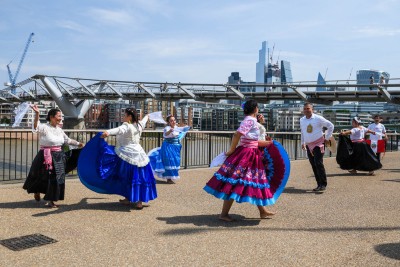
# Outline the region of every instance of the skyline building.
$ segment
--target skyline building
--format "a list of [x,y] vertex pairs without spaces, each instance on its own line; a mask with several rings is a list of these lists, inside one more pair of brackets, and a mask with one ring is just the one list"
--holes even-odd
[[[370,84],[370,80],[372,76],[373,80],[374,85],[375,84],[380,83],[380,78],[382,75],[384,79],[386,84],[388,83],[390,78],[390,74],[387,72],[378,70],[366,69],[361,69],[363,70],[358,70],[356,76],[357,80],[357,84],[363,85],[368,84]],[[370,88],[368,87],[357,87],[357,90],[361,91],[370,90]]]
[[[256,83],[264,83],[266,82],[266,78],[265,74],[266,72],[267,46],[267,42],[263,40],[261,49],[259,51],[259,59],[257,63],[256,64]],[[254,90],[257,92],[264,92],[264,87],[258,87]]]
[[[317,81],[317,85],[326,85],[326,81],[325,80],[322,76],[320,72],[319,71]],[[325,87],[318,87],[317,86],[316,91],[327,91],[327,88]]]

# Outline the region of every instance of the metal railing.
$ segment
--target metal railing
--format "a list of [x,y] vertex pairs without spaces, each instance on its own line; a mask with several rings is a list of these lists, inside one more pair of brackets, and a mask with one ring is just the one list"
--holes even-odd
[[[23,180],[27,177],[31,164],[39,149],[39,142],[36,134],[29,130],[8,130],[0,129],[0,181],[19,181]],[[181,162],[181,168],[207,167],[213,158],[222,152],[228,150],[230,146],[233,132],[209,131],[190,131],[182,141]],[[285,148],[291,160],[304,159],[306,155],[305,151],[301,150],[300,133],[296,132],[291,133],[285,132],[269,132],[268,135],[282,144]],[[161,146],[163,139],[161,131],[144,131],[141,138],[141,144],[145,151],[147,152],[154,148]],[[63,130],[72,138],[85,143],[95,136],[100,130]],[[388,138],[386,148],[387,151],[398,151],[400,143],[400,134],[388,134]],[[116,141],[115,136],[109,136],[106,141],[111,145],[115,145]],[[325,153],[325,157],[333,156],[329,153]],[[71,174],[76,175],[76,172]]]

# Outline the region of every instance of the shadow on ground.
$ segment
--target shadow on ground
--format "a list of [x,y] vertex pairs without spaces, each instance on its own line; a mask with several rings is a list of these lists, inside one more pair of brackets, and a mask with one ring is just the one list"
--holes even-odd
[[226,222],[218,219],[218,215],[204,215],[184,216],[162,217],[157,217],[157,220],[164,221],[168,224],[178,225],[181,224],[192,224],[196,226],[220,227],[222,226],[231,228],[231,227],[254,226],[258,225],[262,219],[258,218],[246,218],[240,215],[231,214],[230,216],[236,221],[230,222]]
[[400,260],[400,243],[389,243],[385,244],[381,244],[374,247],[377,252],[386,257],[398,260]]
[[[215,216],[214,219],[214,224],[210,221],[202,225],[195,225],[198,226],[210,226],[213,228],[205,227],[193,227],[177,228],[161,232],[161,234],[166,235],[187,235],[196,234],[204,232],[217,231],[224,231],[228,228],[236,227],[235,231],[243,230],[246,231],[252,231],[257,232],[261,231],[280,232],[302,232],[336,234],[339,232],[350,233],[355,232],[353,233],[362,232],[377,232],[394,231],[396,232],[400,230],[400,227],[333,227],[311,228],[297,228],[271,227],[267,225],[264,227],[250,227],[256,225],[248,222],[251,220],[246,220],[235,222],[227,223],[219,222],[215,223]],[[397,253],[399,253],[399,248],[400,244],[397,244],[397,247],[393,248],[389,248],[381,249],[389,253],[397,250]],[[259,224],[261,221],[261,219],[252,219]],[[163,220],[165,218],[157,218]],[[379,252],[377,248],[375,249]]]
[[[36,213],[31,216],[38,217],[67,212],[79,210],[103,210],[121,212],[129,212],[134,209],[134,205],[123,205],[120,203],[115,202],[103,203],[88,203],[88,200],[105,199],[103,198],[83,198],[80,202],[73,204],[65,205],[57,203],[59,204],[59,208],[50,208],[45,205],[47,201],[40,200],[42,201],[37,202],[33,200],[29,200],[18,202],[0,203],[0,209],[34,209],[40,208],[46,211],[44,212]],[[142,206],[146,207],[145,205]]]

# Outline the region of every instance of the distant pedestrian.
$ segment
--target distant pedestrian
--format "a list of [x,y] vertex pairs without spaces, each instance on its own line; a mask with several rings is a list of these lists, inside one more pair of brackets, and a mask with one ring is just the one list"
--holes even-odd
[[[374,77],[372,74],[369,79],[369,82],[372,86],[374,83]],[[369,87],[370,90],[373,90],[373,87]]]
[[380,76],[380,81],[378,82],[382,85],[386,83],[384,76],[382,76],[384,75]]
[[[328,145],[334,129],[334,125],[330,121],[319,115],[313,113],[313,106],[310,102],[306,102],[303,107],[303,112],[305,116],[300,119],[301,137],[302,150],[307,150],[307,154],[308,158],[313,170],[317,184],[317,187],[312,190],[316,192],[325,190],[327,186],[327,180],[325,168],[323,162],[323,158],[325,150],[325,144]],[[325,138],[323,134],[323,127],[327,128]]]

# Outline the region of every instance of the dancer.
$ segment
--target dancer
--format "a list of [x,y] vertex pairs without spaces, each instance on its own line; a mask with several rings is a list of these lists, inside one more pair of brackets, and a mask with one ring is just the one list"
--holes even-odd
[[[227,158],[219,169],[208,182],[204,188],[205,191],[218,198],[223,199],[223,207],[218,219],[228,222],[235,221],[229,214],[230,209],[234,201],[239,203],[246,202],[257,206],[261,218],[263,219],[276,213],[267,210],[265,206],[274,204],[286,185],[290,170],[290,163],[287,155],[283,148],[274,142],[259,140],[260,133],[256,119],[258,111],[258,103],[254,100],[247,100],[243,106],[245,117],[233,137],[230,150],[226,152]],[[267,147],[272,148],[272,152],[265,155],[258,147]],[[266,174],[266,165],[270,166],[269,175]],[[236,147],[239,142],[240,140],[240,145]]]
[[[368,127],[368,129],[375,132],[375,135],[370,135],[369,137],[370,143],[372,150],[376,153],[376,157],[380,163],[381,158],[381,154],[380,150],[384,152],[385,148],[386,131],[385,126],[381,123],[382,119],[379,115],[375,115],[373,118],[375,123],[371,123]],[[380,144],[383,143],[383,145]]]
[[[328,145],[334,129],[334,125],[330,121],[319,115],[313,113],[313,106],[310,102],[306,102],[303,107],[303,112],[305,116],[300,119],[301,137],[302,150],[307,150],[307,155],[313,171],[317,183],[317,187],[312,190],[318,192],[326,190],[327,184],[327,178],[325,168],[323,162],[323,157],[325,150],[325,144]],[[323,128],[326,126],[327,130],[324,138],[323,134]]]
[[[157,198],[155,179],[150,166],[148,157],[140,144],[140,137],[148,119],[146,115],[140,122],[135,108],[128,108],[125,110],[124,123],[120,126],[98,134],[87,143],[80,156],[78,164],[78,173],[82,183],[90,189],[98,193],[109,194],[117,194],[126,197],[119,202],[128,205],[135,202],[135,209],[143,209],[143,202],[148,202]],[[116,135],[117,146],[109,146],[103,139],[111,135]]]
[[[374,175],[374,171],[383,167],[376,157],[370,146],[366,143],[364,138],[366,133],[376,134],[375,131],[370,130],[361,125],[361,120],[355,116],[352,120],[352,130],[342,131],[339,138],[339,147],[336,159],[341,168],[348,170],[351,174],[355,174],[359,171],[368,171],[368,175]],[[345,135],[350,135],[350,141],[344,138]]]
[[174,116],[170,115],[166,118],[167,125],[164,129],[163,134],[164,140],[162,144],[161,148],[156,148],[152,150],[148,153],[152,167],[157,176],[162,179],[166,179],[168,184],[174,184],[176,180],[180,179],[179,173],[181,158],[180,154],[182,146],[180,140],[186,135],[187,131],[191,128],[190,126],[178,127]]
[[[29,193],[34,193],[34,199],[40,202],[40,193],[45,194],[43,199],[48,201],[47,205],[51,208],[59,207],[53,202],[64,200],[65,190],[65,175],[76,167],[77,162],[69,159],[61,147],[63,144],[67,144],[82,147],[83,144],[75,140],[69,138],[59,126],[62,119],[61,111],[58,109],[52,109],[49,111],[46,119],[49,123],[41,124],[39,120],[39,110],[36,104],[31,106],[35,113],[35,118],[33,126],[34,132],[39,134],[39,141],[40,149],[33,161],[27,178],[22,188]],[[77,154],[81,150],[77,150]]]

